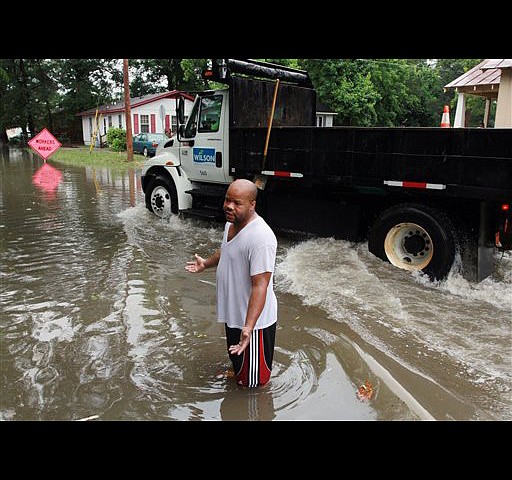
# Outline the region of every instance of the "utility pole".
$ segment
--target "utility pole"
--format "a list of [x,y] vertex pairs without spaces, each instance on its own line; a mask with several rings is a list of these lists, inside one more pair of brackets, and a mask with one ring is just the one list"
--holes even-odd
[[126,129],[127,158],[128,163],[133,161],[133,148],[132,127],[131,116],[130,93],[129,81],[128,64],[128,59],[123,59],[123,68],[124,90],[125,115]]

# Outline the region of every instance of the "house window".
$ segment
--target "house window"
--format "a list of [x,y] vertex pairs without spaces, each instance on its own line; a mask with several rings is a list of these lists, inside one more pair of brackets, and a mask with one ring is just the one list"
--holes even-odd
[[150,130],[149,125],[149,115],[140,115],[140,132],[143,133],[149,133]]
[[324,120],[322,116],[317,116],[317,127],[321,127],[325,125],[324,124],[323,120]]
[[118,115],[118,127],[121,129],[123,127],[122,120],[122,115]]
[[89,117],[89,127],[90,135],[92,138],[93,132],[93,126],[92,117]]
[[113,124],[112,120],[112,116],[110,114],[108,117],[108,123],[109,129],[112,128]]

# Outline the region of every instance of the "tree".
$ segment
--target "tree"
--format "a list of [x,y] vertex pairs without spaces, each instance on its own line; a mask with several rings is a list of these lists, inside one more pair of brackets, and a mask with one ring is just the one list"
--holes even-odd
[[197,90],[200,91],[211,88],[207,79],[202,76],[203,72],[209,64],[209,59],[183,59],[181,64],[184,74],[184,80],[183,89],[189,91]]
[[263,59],[263,61],[292,68],[300,69],[299,64],[299,60],[297,59]]
[[379,93],[380,98],[376,105],[376,112],[377,116],[376,125],[381,126],[435,126],[435,119],[433,113],[435,98],[434,93],[437,86],[437,74],[427,59],[371,59],[367,61],[371,64],[371,81]]
[[81,120],[75,115],[79,112],[113,102],[118,97],[122,80],[122,75],[119,70],[120,66],[118,60],[106,59],[65,59],[53,61],[53,80],[59,84],[59,99],[57,107],[59,115],[59,128],[67,131],[72,138],[78,140],[81,136]]
[[8,119],[5,112],[7,105],[6,100],[5,102],[7,89],[9,82],[9,76],[5,64],[7,60],[0,59],[0,145],[8,143],[8,139],[6,130],[8,127]]
[[[435,67],[439,76],[441,88],[438,94],[437,108],[438,112],[442,112],[443,105],[449,105],[451,110],[456,109],[457,95],[453,88],[444,92],[442,88],[447,84],[454,80],[470,69],[479,64],[484,59],[438,59]],[[482,97],[471,95],[466,96],[466,120],[469,126],[479,126],[481,120],[484,116],[485,103],[485,99]]]
[[353,125],[366,126],[373,125],[377,118],[375,107],[376,103],[381,97],[372,83],[368,63],[361,60],[346,60],[338,59],[310,60],[299,60],[299,66],[308,72],[317,92],[319,101],[337,112],[336,123],[340,125]]
[[[481,61],[476,59],[265,59],[269,62],[308,71],[320,101],[338,113],[335,122],[340,125],[383,126],[439,126],[443,105],[448,104],[454,110],[457,98],[453,91],[443,92],[444,86]],[[67,132],[70,137],[78,141],[81,137],[81,123],[76,113],[121,99],[123,80],[120,60],[110,59],[0,59],[0,141],[7,142],[5,129],[18,126],[33,134],[45,126],[58,132]],[[130,87],[132,97],[171,90],[199,91],[220,86],[203,78],[202,74],[210,59],[143,59],[129,61],[134,73]],[[468,95],[467,108],[471,116],[469,125],[474,126],[483,117],[484,101],[479,97]]]
[[50,114],[55,102],[57,86],[51,80],[49,76],[49,62],[41,59],[3,59],[0,68],[1,72],[0,89],[2,96],[1,118],[0,122],[4,128],[21,127],[26,139],[28,132],[35,134],[42,124],[46,124],[51,118]]
[[384,126],[437,126],[437,96],[441,90],[439,75],[431,61],[427,59],[331,59],[313,60],[298,60],[298,65],[308,71],[317,91],[319,100],[339,114],[334,122],[341,125]]
[[181,89],[184,82],[184,73],[181,64],[182,59],[143,59],[129,61],[135,70],[134,80],[130,84],[130,90],[133,97],[166,91]]

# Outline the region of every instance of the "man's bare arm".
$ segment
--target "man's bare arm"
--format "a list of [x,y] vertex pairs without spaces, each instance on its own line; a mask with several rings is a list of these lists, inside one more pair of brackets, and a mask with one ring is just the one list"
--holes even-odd
[[247,310],[245,324],[241,331],[240,342],[236,345],[231,345],[229,348],[229,353],[239,355],[248,347],[253,329],[265,305],[268,286],[271,278],[271,272],[265,272],[257,275],[251,276],[251,281],[252,287]]

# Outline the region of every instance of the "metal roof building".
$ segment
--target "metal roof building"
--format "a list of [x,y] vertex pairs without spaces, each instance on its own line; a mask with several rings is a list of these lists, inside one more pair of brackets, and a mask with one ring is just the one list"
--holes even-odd
[[445,89],[451,88],[455,88],[458,94],[457,106],[454,123],[453,127],[464,127],[465,109],[465,103],[466,95],[476,95],[484,97],[486,100],[484,119],[484,128],[488,125],[491,101],[496,100],[497,104],[495,119],[495,128],[512,128],[512,59],[486,59],[451,82],[445,85]]

